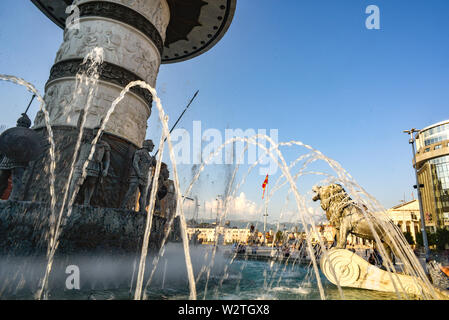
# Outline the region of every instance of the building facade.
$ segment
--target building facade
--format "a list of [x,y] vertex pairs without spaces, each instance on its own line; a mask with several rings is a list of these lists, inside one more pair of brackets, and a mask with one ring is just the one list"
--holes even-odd
[[415,156],[419,183],[423,185],[421,192],[426,226],[430,227],[433,229],[445,227],[449,228],[449,119],[435,124],[421,130],[416,137],[416,154]]
[[419,204],[418,200],[413,200],[411,201],[402,203],[387,210],[387,213],[391,220],[399,227],[402,232],[409,232],[412,236],[415,243],[416,243],[416,236],[419,231],[420,233],[420,215]]
[[250,229],[227,228],[223,227],[207,227],[203,228],[195,227],[187,227],[187,233],[190,240],[191,240],[196,236],[198,241],[205,244],[213,244],[218,239],[219,244],[225,244],[240,243],[247,244],[250,237],[251,233]]

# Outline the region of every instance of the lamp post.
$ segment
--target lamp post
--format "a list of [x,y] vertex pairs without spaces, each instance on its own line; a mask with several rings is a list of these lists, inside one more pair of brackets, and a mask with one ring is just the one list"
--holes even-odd
[[216,199],[217,203],[217,209],[216,220],[216,224],[218,227],[219,217],[220,212],[219,214],[219,212],[221,208],[221,205],[220,200],[223,201],[223,199],[222,195],[217,195]]
[[424,247],[425,247],[425,251],[426,261],[429,259],[430,253],[428,242],[427,234],[425,226],[425,218],[423,208],[420,186],[419,182],[416,162],[415,143],[416,139],[414,133],[421,131],[414,128],[410,130],[404,130],[404,132],[410,135],[409,143],[412,147],[412,155],[413,165],[415,173],[416,185],[417,192],[420,211],[421,225],[422,234]]

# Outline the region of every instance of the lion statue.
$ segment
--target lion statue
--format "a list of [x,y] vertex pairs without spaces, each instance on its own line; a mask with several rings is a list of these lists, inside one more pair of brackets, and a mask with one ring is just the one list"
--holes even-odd
[[348,235],[352,234],[358,237],[376,242],[373,234],[372,229],[377,233],[382,242],[388,256],[392,259],[391,252],[395,253],[390,237],[386,233],[386,231],[380,222],[373,221],[373,228],[371,228],[369,223],[363,212],[367,210],[366,206],[356,204],[349,196],[341,185],[337,184],[333,184],[326,186],[315,186],[312,190],[315,194],[313,201],[320,200],[322,209],[326,212],[326,216],[330,224],[337,230],[336,240],[336,248],[341,249],[345,249]]

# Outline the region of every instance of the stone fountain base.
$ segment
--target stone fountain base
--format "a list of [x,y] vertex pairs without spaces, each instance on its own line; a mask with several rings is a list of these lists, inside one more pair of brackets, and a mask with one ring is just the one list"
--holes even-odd
[[[70,217],[62,229],[57,254],[79,254],[99,252],[103,253],[124,254],[139,252],[142,245],[146,222],[146,215],[132,211],[117,209],[80,206],[75,205]],[[47,251],[49,229],[50,231],[50,205],[45,203],[4,201],[0,201],[0,255],[45,255]],[[166,218],[154,215],[149,245],[150,250],[157,250],[160,246],[164,235],[167,222]],[[58,217],[61,208],[57,206],[55,212]]]
[[426,284],[420,279],[406,275],[394,273],[390,273],[372,265],[356,254],[346,249],[338,249],[332,248],[327,254],[321,257],[320,266],[322,271],[328,280],[335,285],[339,284],[342,287],[348,287],[373,290],[387,292],[396,292],[405,293],[407,298],[427,296],[439,299],[449,299],[449,293]]

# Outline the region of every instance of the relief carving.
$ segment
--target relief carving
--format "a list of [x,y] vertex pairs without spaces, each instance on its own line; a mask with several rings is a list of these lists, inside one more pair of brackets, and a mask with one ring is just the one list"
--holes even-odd
[[[70,83],[64,83],[61,85],[53,85],[47,88],[44,99],[49,115],[51,125],[57,122],[66,121],[68,113],[71,108],[71,105],[73,101],[74,91],[74,84]],[[36,127],[45,126],[45,122],[44,113],[41,111],[39,111],[36,117],[34,122]]]
[[81,40],[81,44],[77,47],[76,56],[79,56],[84,57],[96,47],[100,47],[99,34],[99,33],[103,32],[96,29],[94,29],[89,26],[88,25],[84,32],[80,32],[74,37]]
[[[160,33],[164,42],[166,35],[166,30],[170,20],[170,13],[168,3],[164,0],[109,0],[108,1],[123,5],[134,10],[142,15],[150,21]],[[81,0],[76,3],[79,5],[83,3],[91,2],[94,0]]]
[[156,79],[161,61],[160,56],[155,49],[146,38],[120,25],[109,22],[84,21],[81,25],[80,30],[65,31],[64,41],[59,50],[56,57],[55,63],[76,58],[81,59],[83,58],[96,47],[102,47],[104,50],[104,60],[118,66],[122,66],[137,75],[153,87],[155,86]]
[[[76,126],[80,114],[86,105],[88,88],[80,88],[77,93],[74,100],[75,80],[63,80],[51,84],[47,89],[45,99],[49,113],[51,126]],[[136,145],[140,146],[145,137],[147,126],[147,120],[150,116],[150,112],[147,106],[140,100],[133,96],[128,94],[116,107],[107,123],[105,131],[127,139]],[[112,102],[120,95],[120,89],[99,82],[98,89],[92,99],[87,113],[86,128],[93,128],[98,126],[101,120],[112,106]],[[35,119],[35,128],[45,127],[45,121],[43,112],[39,112]]]

